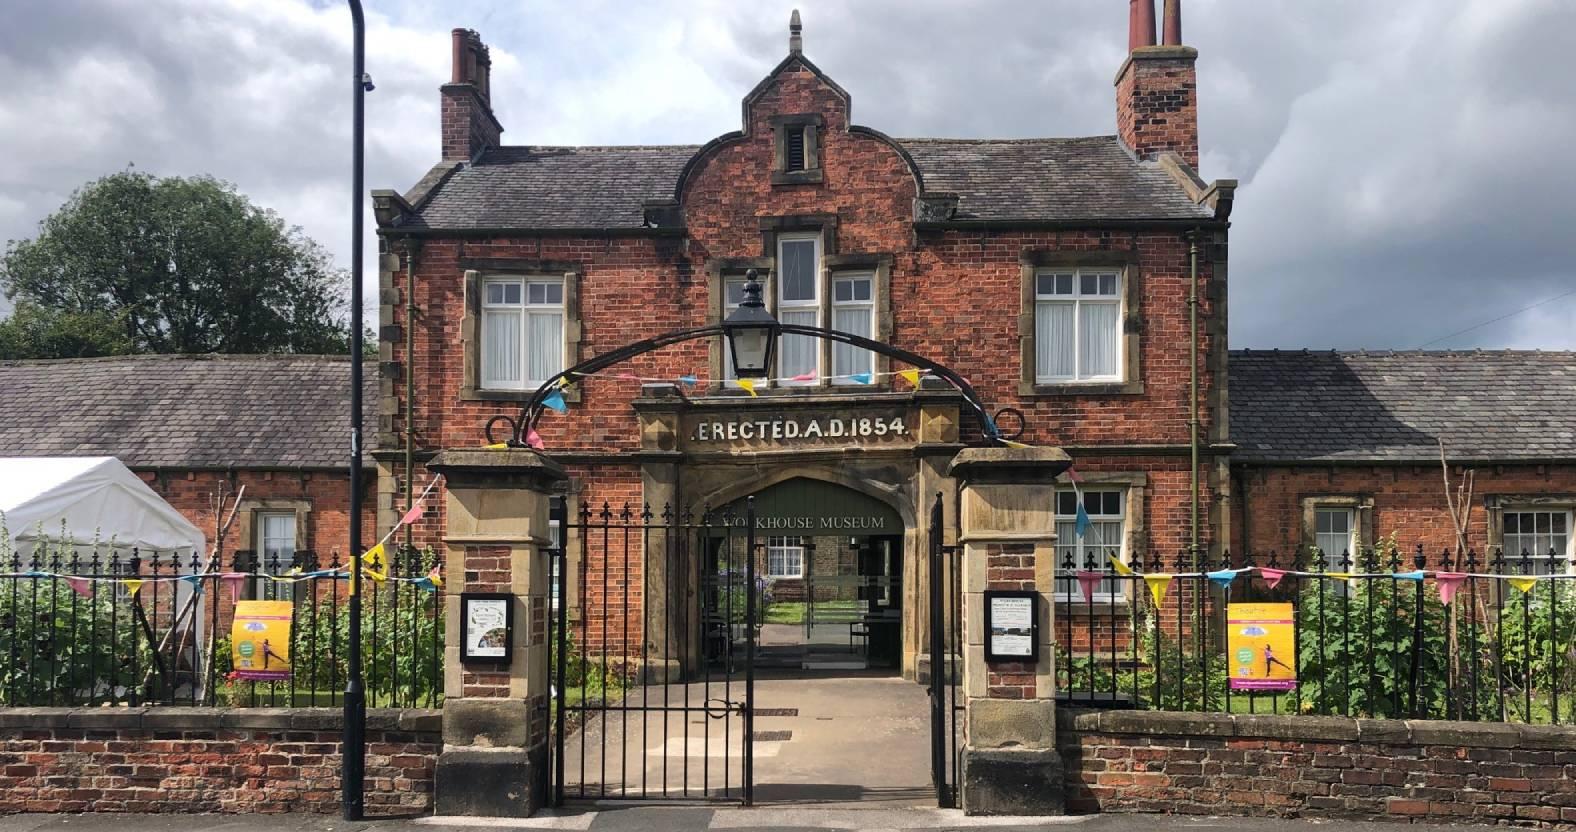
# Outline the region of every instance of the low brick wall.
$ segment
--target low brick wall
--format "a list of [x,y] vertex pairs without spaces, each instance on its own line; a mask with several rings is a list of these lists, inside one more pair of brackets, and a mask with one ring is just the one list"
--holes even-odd
[[[0,812],[222,812],[226,813],[339,812],[341,711],[330,708],[282,709],[163,708],[0,708]],[[369,710],[367,721],[367,813],[380,815],[420,813],[430,808],[436,756],[441,749],[441,713],[427,710]]]
[[1326,817],[1556,825],[1576,823],[1576,727],[1433,721],[1374,720],[1343,718],[1064,710],[1058,714],[1058,740],[1066,771],[1069,812],[1149,812],[1280,817]]

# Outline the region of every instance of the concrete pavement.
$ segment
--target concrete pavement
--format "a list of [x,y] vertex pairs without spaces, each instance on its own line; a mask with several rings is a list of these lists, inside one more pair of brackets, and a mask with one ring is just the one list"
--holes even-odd
[[[947,809],[879,809],[847,810],[764,807],[751,809],[638,807],[540,816],[528,819],[461,818],[424,818],[350,823],[335,817],[296,815],[0,815],[0,832],[434,832],[479,830],[570,830],[574,832],[689,832],[693,830],[772,830],[776,832],[824,832],[828,830],[960,830],[978,828],[998,832],[1162,832],[1192,830],[1203,832],[1254,832],[1267,829],[1306,832],[1393,832],[1396,824],[1250,818],[1213,818],[1154,815],[1106,815],[1063,818],[971,818]],[[1470,830],[1484,827],[1415,824],[1410,829]]]

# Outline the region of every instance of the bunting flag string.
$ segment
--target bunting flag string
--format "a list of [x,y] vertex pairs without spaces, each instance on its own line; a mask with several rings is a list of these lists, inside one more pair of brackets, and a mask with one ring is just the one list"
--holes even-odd
[[[787,376],[780,376],[756,379],[712,378],[690,374],[675,376],[645,376],[627,372],[609,373],[573,372],[577,379],[599,378],[642,383],[678,383],[686,387],[708,386],[719,384],[732,384],[744,387],[746,382],[756,389],[775,384],[802,384],[820,381],[845,381],[863,385],[871,385],[888,378],[899,377],[916,389],[926,377],[933,377],[927,369],[904,369],[878,372],[869,371],[829,375],[821,375],[814,370]],[[567,411],[557,406],[564,403],[557,388],[544,397],[543,404],[561,413]],[[569,382],[564,380],[560,382],[560,388],[569,386]]]

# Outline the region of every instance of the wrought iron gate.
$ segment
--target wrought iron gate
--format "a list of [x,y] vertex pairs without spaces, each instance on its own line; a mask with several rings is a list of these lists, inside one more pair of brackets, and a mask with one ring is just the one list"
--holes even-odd
[[572,523],[562,497],[552,507],[553,520],[563,532],[551,555],[556,589],[549,630],[552,707],[552,798],[555,806],[572,799],[753,802],[753,714],[754,670],[761,591],[753,498],[746,501],[743,514],[662,510],[583,506]]
[[963,656],[962,623],[962,575],[960,547],[946,545],[944,541],[944,506],[942,494],[938,493],[931,509],[927,533],[929,585],[929,692],[931,712],[931,767],[938,805],[943,808],[957,807],[964,722],[964,705],[960,692]]

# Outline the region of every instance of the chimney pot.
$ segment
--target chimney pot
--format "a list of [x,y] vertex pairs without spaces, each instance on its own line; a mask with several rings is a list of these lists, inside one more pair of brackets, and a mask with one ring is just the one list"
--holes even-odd
[[1177,46],[1182,45],[1180,0],[1164,0],[1163,17],[1163,44]]
[[452,60],[451,83],[467,83],[466,64],[468,31],[462,28],[452,29]]
[[1156,45],[1154,5],[1153,0],[1130,0],[1129,52],[1141,47]]
[[790,28],[789,49],[790,54],[802,54],[802,25],[799,11],[795,8],[791,14],[789,30]]

